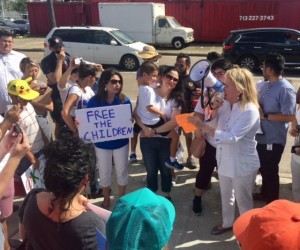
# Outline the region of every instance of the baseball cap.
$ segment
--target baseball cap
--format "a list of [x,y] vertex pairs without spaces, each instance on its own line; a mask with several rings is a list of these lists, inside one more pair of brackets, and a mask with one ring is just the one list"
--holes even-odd
[[61,38],[56,36],[52,36],[54,37],[50,37],[48,40],[49,47],[57,49],[58,48],[60,48],[64,46],[64,45]]
[[108,249],[113,250],[161,250],[168,242],[172,231],[175,218],[175,209],[172,203],[167,199],[154,193],[149,188],[143,188],[128,194],[122,197],[118,200],[106,225],[106,236]]
[[7,87],[8,91],[9,94],[17,96],[25,100],[32,100],[39,96],[39,92],[36,91],[31,89],[27,82],[25,80],[17,79],[9,82]]
[[300,204],[285,200],[277,200],[262,208],[253,209],[241,215],[234,224],[233,231],[237,239],[241,245],[241,250],[291,250],[300,249]]
[[162,57],[161,56],[153,46],[147,45],[148,46],[144,46],[142,51],[138,52],[138,55],[143,59],[149,59],[155,57],[158,59]]

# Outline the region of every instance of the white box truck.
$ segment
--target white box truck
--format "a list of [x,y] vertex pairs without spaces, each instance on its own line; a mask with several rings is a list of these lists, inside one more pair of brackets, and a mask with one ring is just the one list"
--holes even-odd
[[180,49],[190,42],[194,41],[193,30],[194,29],[181,26],[175,18],[171,16],[165,16],[165,5],[161,3],[140,3],[136,2],[126,3],[99,3],[99,10],[100,24],[101,26],[117,28],[121,30],[137,41],[141,41],[145,43],[160,45],[171,45],[176,49]]

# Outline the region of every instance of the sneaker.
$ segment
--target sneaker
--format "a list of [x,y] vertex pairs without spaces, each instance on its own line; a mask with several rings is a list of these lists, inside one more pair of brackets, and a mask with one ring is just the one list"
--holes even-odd
[[169,168],[174,169],[181,170],[185,167],[181,164],[177,162],[179,161],[176,160],[173,162],[172,163],[170,159],[168,159],[165,163],[165,165]]
[[137,163],[137,155],[135,153],[131,153],[129,157],[130,163]]
[[202,201],[201,197],[195,197],[193,201],[193,211],[196,216],[202,215],[203,214]]
[[186,167],[192,170],[195,169],[196,169],[197,165],[194,159],[195,158],[187,158]]

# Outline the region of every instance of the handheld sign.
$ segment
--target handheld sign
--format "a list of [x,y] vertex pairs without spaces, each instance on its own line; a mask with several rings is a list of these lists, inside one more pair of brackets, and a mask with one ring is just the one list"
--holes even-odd
[[109,141],[119,139],[129,138],[133,137],[133,126],[132,121],[131,108],[129,104],[123,104],[125,105],[120,105],[101,107],[76,110],[75,112],[76,116],[76,119],[79,123],[78,129],[79,137],[87,141],[95,143],[100,142]]

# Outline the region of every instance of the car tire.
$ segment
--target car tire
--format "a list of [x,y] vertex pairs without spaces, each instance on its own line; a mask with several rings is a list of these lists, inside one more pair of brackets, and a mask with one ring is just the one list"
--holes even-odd
[[172,42],[172,44],[173,48],[178,50],[183,48],[185,44],[183,39],[181,38],[174,38]]
[[238,61],[238,65],[242,68],[246,68],[252,71],[258,68],[258,62],[257,58],[251,55],[245,55],[241,57]]
[[136,71],[139,67],[139,62],[137,58],[135,56],[131,55],[124,55],[121,60],[121,67],[129,71]]

